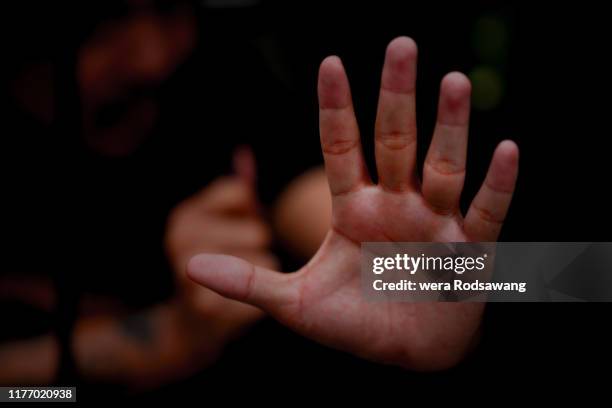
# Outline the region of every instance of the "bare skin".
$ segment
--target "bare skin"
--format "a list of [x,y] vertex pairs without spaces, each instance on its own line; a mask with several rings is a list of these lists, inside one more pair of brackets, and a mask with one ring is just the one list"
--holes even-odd
[[332,226],[322,246],[309,263],[293,274],[281,274],[232,256],[204,254],[193,257],[188,266],[188,274],[195,281],[227,297],[260,307],[284,324],[305,336],[327,345],[373,360],[419,370],[445,369],[459,362],[473,341],[479,327],[484,307],[483,303],[366,303],[361,294],[359,266],[360,243],[367,241],[463,242],[464,241],[496,241],[511,200],[518,170],[518,148],[512,141],[503,141],[496,149],[486,178],[465,216],[460,213],[459,200],[464,183],[469,113],[470,81],[461,73],[450,73],[442,80],[437,123],[424,167],[422,183],[416,177],[416,117],[415,113],[416,45],[410,38],[400,37],[391,42],[387,49],[382,77],[375,135],[376,160],[380,183],[372,184],[365,166],[347,78],[339,57],[328,57],[321,65],[319,76],[320,134],[327,176],[332,196]]
[[[83,302],[83,315],[77,320],[72,340],[73,349],[79,373],[90,382],[118,383],[128,385],[132,390],[147,389],[185,377],[213,363],[219,357],[226,343],[240,335],[263,315],[260,309],[221,296],[188,280],[182,272],[188,259],[196,253],[204,251],[217,251],[242,257],[259,265],[274,268],[278,264],[269,247],[271,233],[256,211],[256,200],[252,186],[238,177],[227,176],[216,180],[196,194],[178,205],[172,212],[168,221],[165,246],[178,278],[178,291],[176,296],[169,300],[138,312],[129,313],[124,310],[104,310],[101,298]],[[53,333],[39,337],[0,344],[0,359],[3,363],[0,378],[1,384],[47,384],[53,382],[59,358],[59,346]],[[54,298],[51,283],[43,282],[36,286],[29,282],[7,282],[2,281],[3,285],[12,292],[1,293],[26,300],[43,308],[53,309]],[[97,310],[88,310],[90,305],[96,306]]]

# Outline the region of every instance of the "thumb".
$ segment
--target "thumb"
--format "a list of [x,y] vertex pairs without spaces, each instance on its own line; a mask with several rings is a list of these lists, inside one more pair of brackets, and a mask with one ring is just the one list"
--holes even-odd
[[244,260],[233,256],[212,254],[201,254],[192,258],[187,265],[187,274],[193,281],[214,291],[223,296],[259,307],[273,314],[282,306],[292,303],[297,297],[295,281],[291,276],[254,265]]

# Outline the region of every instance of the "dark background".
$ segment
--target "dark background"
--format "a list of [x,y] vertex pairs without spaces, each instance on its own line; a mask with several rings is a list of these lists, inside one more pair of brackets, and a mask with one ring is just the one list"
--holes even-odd
[[[609,23],[604,7],[583,2],[560,5],[510,4],[493,0],[456,3],[382,1],[353,3],[267,1],[255,8],[203,9],[199,50],[162,92],[168,105],[157,133],[174,135],[171,154],[148,163],[154,173],[142,179],[142,200],[149,199],[151,190],[162,189],[165,204],[150,210],[151,216],[166,211],[170,204],[227,168],[222,168],[233,144],[251,141],[223,137],[257,128],[256,153],[265,158],[273,148],[297,169],[319,162],[317,129],[316,74],[321,59],[330,54],[340,55],[347,69],[366,150],[370,150],[380,73],[386,44],[397,35],[413,36],[419,46],[418,112],[420,153],[423,158],[433,128],[439,80],[447,71],[460,70],[469,74],[482,67],[492,69],[501,79],[504,93],[493,106],[475,108],[471,120],[468,175],[463,204],[468,204],[482,180],[495,145],[505,137],[517,141],[521,152],[518,188],[500,241],[610,241],[610,150]],[[418,374],[373,364],[315,345],[267,319],[231,346],[214,367],[185,382],[173,384],[136,399],[223,397],[228,401],[252,398],[280,399],[277,387],[303,396],[324,390],[341,397],[361,398],[388,391],[403,400],[417,396],[453,397],[458,390],[514,392],[526,393],[530,388],[555,394],[599,388],[596,372],[610,366],[609,304],[489,304],[486,309],[481,346],[459,367],[444,373]],[[4,173],[6,214],[25,210],[18,186],[40,185],[39,194],[52,194],[48,156],[34,144],[28,165],[7,167]],[[474,38],[482,18],[501,21],[508,34],[499,58],[485,59]],[[149,292],[133,297],[140,277],[127,278],[120,292],[136,305],[146,305],[169,294],[171,284],[162,273]],[[78,169],[79,162],[52,161],[70,175],[63,187],[78,199],[93,175]],[[222,111],[235,102],[210,97],[228,89],[217,80],[222,76],[240,79],[232,83],[231,95],[242,94],[232,116],[212,121],[204,113]],[[3,155],[34,138],[27,128],[3,130]],[[33,37],[49,32],[49,51],[65,36],[60,24],[34,23]],[[277,170],[285,163],[262,160],[259,169],[265,179],[281,185],[289,174]],[[68,236],[55,220],[47,234],[64,242],[64,251],[79,252],[74,235]],[[81,387],[78,399],[121,396],[111,388],[102,396],[99,387]],[[104,283],[75,278],[73,293],[90,285],[103,292],[105,286],[114,287],[111,275]],[[206,155],[184,160],[193,149],[175,140],[196,143]],[[195,170],[199,159],[209,171],[191,179],[180,175]],[[293,139],[262,139],[260,129],[277,128],[269,133]],[[132,270],[135,256],[127,253],[121,269]],[[161,137],[152,143],[151,151],[167,150]],[[76,218],[70,218],[68,230],[79,235]],[[6,265],[24,262],[13,251]],[[264,197],[273,195],[274,187],[260,186]],[[143,243],[133,250],[146,255],[150,247]],[[95,242],[114,239],[115,230]],[[79,18],[77,13],[68,17],[68,27]],[[165,262],[152,255],[151,266]],[[42,17],[33,10],[31,24]],[[15,164],[16,157],[6,158],[5,163]],[[290,134],[280,131],[292,123]],[[56,201],[60,213],[69,211]],[[141,227],[153,231],[163,225]],[[87,259],[88,251],[75,256]],[[87,219],[86,209],[79,219]]]

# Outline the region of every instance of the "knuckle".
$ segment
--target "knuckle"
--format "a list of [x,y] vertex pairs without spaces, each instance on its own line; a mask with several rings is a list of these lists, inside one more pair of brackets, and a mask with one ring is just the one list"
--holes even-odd
[[472,207],[476,212],[480,219],[488,223],[499,225],[503,224],[504,220],[502,216],[494,214],[493,212],[487,209],[477,205],[472,205]]
[[434,172],[440,175],[445,176],[465,176],[465,166],[462,165],[450,159],[442,157],[434,159],[430,159],[425,161],[425,165],[426,169]]
[[322,149],[324,153],[331,155],[339,155],[344,154],[350,151],[358,146],[358,139],[354,138],[349,139],[339,139],[331,141],[326,142],[322,142]]
[[416,136],[414,132],[410,131],[378,131],[376,134],[376,141],[385,147],[390,150],[401,150],[406,148],[412,145],[416,142]]

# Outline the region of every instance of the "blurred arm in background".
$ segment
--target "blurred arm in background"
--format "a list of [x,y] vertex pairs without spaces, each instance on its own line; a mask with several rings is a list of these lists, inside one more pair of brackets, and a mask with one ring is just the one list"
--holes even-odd
[[[223,297],[186,279],[184,265],[190,257],[202,251],[232,254],[243,257],[261,266],[278,267],[277,261],[268,248],[271,237],[270,229],[258,218],[252,187],[237,177],[226,177],[215,181],[199,193],[179,204],[169,217],[166,238],[166,250],[175,270],[179,288],[176,296],[168,301],[136,313],[116,312],[99,312],[94,316],[83,316],[77,321],[73,339],[73,350],[78,370],[86,381],[127,385],[131,388],[148,388],[188,376],[215,361],[226,343],[264,315],[259,309]],[[52,333],[38,337],[0,344],[0,359],[3,363],[0,372],[0,384],[47,384],[53,382],[59,356],[57,342]],[[40,292],[52,295],[51,285],[42,286]],[[24,299],[29,303],[38,303],[34,293]],[[100,299],[86,302],[100,308]]]

